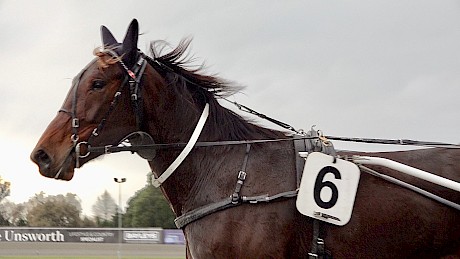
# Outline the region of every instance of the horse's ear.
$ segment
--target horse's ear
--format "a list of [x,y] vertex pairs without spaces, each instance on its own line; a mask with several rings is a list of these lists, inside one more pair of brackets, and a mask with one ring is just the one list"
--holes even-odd
[[115,38],[112,33],[111,33],[107,27],[103,26],[101,26],[101,34],[102,42],[104,46],[112,46],[118,44],[117,40]]
[[125,37],[122,44],[123,48],[123,54],[125,55],[123,58],[128,67],[131,67],[136,61],[138,50],[137,46],[138,40],[139,27],[137,19],[133,19],[129,26]]

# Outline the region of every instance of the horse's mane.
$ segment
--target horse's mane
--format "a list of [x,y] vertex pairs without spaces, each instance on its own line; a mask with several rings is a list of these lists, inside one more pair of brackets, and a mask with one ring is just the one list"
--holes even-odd
[[165,79],[167,83],[173,85],[177,95],[189,102],[194,102],[202,105],[206,102],[209,103],[211,112],[215,115],[208,123],[212,123],[216,140],[234,140],[266,138],[276,138],[285,137],[284,133],[266,128],[260,127],[246,120],[234,112],[223,107],[218,103],[217,98],[227,97],[240,91],[242,87],[237,85],[230,81],[221,78],[215,75],[207,75],[203,74],[203,65],[194,68],[192,64],[195,60],[189,55],[188,48],[191,42],[191,38],[186,38],[181,41],[177,47],[164,54],[165,49],[171,45],[164,41],[153,41],[150,46],[151,56],[146,58],[149,64],[153,66]]
[[[186,80],[188,83],[207,90],[215,96],[229,96],[241,90],[242,87],[221,78],[216,75],[206,75],[203,73],[204,65],[196,66],[192,64],[195,60],[188,51],[191,42],[191,38],[185,38],[180,42],[176,48],[165,54],[163,54],[164,50],[170,45],[166,42],[161,40],[151,42],[150,50],[153,58],[149,60],[151,65],[158,67],[158,65],[167,72],[173,72],[176,76]],[[175,78],[177,82],[179,78]]]

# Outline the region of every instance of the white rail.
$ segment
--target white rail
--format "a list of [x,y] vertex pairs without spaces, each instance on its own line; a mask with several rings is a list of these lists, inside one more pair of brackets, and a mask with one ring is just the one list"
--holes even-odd
[[389,159],[377,157],[361,156],[353,156],[352,159],[354,163],[360,164],[377,165],[386,167],[418,178],[437,184],[456,191],[460,192],[460,183],[428,172],[415,168],[411,167]]

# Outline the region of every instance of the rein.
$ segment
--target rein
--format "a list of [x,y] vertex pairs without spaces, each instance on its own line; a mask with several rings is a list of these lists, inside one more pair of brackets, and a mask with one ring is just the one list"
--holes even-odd
[[[427,147],[460,149],[460,145],[447,143],[435,142],[419,141],[404,139],[379,139],[357,138],[330,136],[320,136],[325,139],[349,142],[395,145]],[[127,151],[134,152],[141,150],[158,149],[178,149],[186,146],[187,143],[174,143],[160,144],[154,143],[156,144],[148,144],[124,146],[115,146],[111,145],[94,147],[92,146],[88,146],[88,152],[90,153],[107,154]],[[249,144],[266,143],[288,141],[292,141],[292,138],[281,138],[277,139],[246,140],[228,141],[210,141],[196,142],[194,147],[206,147],[219,146],[238,145]],[[319,139],[319,136],[314,137],[310,136],[300,135],[297,138],[306,140]]]

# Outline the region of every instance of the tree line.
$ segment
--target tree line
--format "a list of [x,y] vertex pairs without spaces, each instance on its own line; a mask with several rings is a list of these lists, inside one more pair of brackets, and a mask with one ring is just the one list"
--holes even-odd
[[[36,194],[26,202],[18,204],[12,202],[4,199],[9,193],[10,183],[7,184],[8,190],[6,190],[5,183],[0,179],[0,226],[19,226],[42,227],[117,227],[119,209],[113,197],[106,190],[101,194],[91,208],[95,217],[89,217],[82,214],[82,210],[81,201],[76,194],[71,193],[55,195],[47,195],[43,192]],[[121,215],[123,227],[152,227],[175,228],[174,221],[174,215],[166,200],[160,190],[151,185],[151,177],[149,174],[147,184],[144,188],[137,191],[128,201],[126,211]]]

